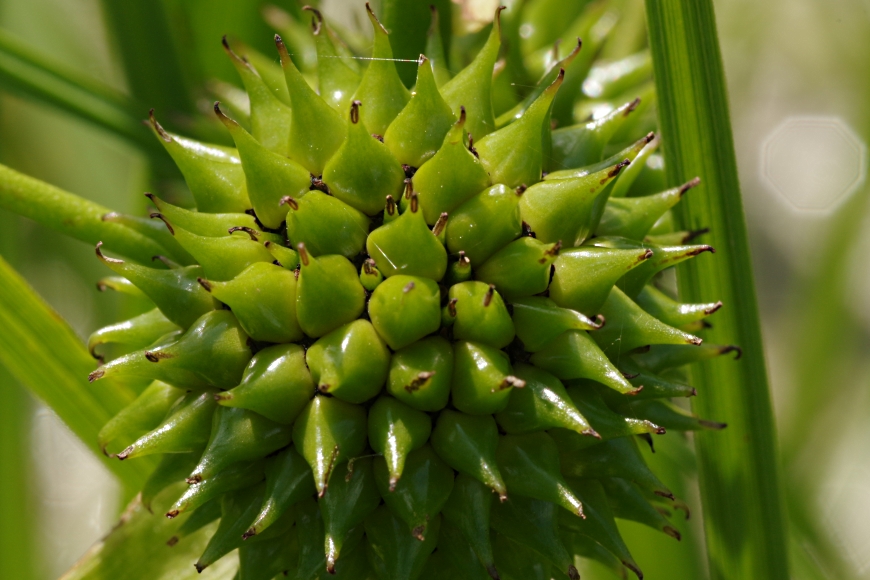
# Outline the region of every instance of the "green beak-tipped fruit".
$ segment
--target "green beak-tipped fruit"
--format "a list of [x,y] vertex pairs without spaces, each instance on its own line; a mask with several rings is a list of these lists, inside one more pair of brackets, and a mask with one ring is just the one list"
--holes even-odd
[[[215,112],[236,149],[197,142],[166,132],[151,115],[152,131],[182,172],[196,207],[182,208],[148,193],[156,220],[110,215],[113,227],[130,227],[167,250],[161,264],[141,265],[96,254],[118,276],[99,283],[134,299],[143,314],[93,333],[88,348],[104,363],[89,376],[146,379],[149,386],[99,432],[99,446],[121,459],[163,455],[141,493],[145,506],[174,491],[165,504],[171,517],[189,512],[171,544],[221,519],[196,566],[199,571],[238,548],[238,580],[338,578],[358,580],[577,580],[580,560],[593,558],[621,574],[638,569],[613,519],[630,519],[677,537],[661,503],[674,497],[645,463],[633,437],[725,426],[687,413],[668,399],[696,395],[678,367],[740,349],[700,341],[719,303],[682,304],[669,295],[660,272],[712,247],[689,243],[670,210],[698,180],[667,190],[660,170],[650,179],[646,162],[659,143],[642,107],[655,101],[645,52],[603,67],[596,57],[621,51],[606,43],[615,13],[611,0],[576,7],[554,0],[514,1],[503,31],[498,7],[491,30],[452,42],[448,68],[445,29],[458,15],[434,12],[423,57],[396,59],[409,34],[423,27],[386,1],[384,27],[367,6],[374,33],[371,53],[357,54],[363,35],[344,43],[316,8],[304,7],[305,21],[268,11],[288,42],[275,38],[281,65],[237,41],[223,43],[249,99],[224,86]],[[583,94],[594,89],[614,102],[594,101],[611,112],[589,119],[593,104]],[[575,48],[561,59],[549,48],[560,39]]]

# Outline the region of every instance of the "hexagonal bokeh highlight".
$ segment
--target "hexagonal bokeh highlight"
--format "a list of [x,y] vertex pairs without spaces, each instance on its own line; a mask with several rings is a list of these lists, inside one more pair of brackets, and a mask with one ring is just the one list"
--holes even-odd
[[764,141],[761,163],[762,177],[766,184],[796,210],[811,212],[823,212],[831,210],[849,196],[865,180],[866,166],[866,149],[862,141],[842,120],[832,117],[792,117],[777,127]]

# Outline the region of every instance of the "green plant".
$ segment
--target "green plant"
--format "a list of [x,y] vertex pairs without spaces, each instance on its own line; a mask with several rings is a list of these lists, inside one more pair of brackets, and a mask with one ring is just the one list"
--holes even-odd
[[[156,533],[140,506],[168,504],[167,516],[192,512],[184,522],[158,531],[197,551],[196,531],[221,518],[196,566],[201,571],[238,547],[242,577],[270,577],[286,569],[313,578],[325,569],[342,577],[441,577],[461,571],[510,578],[577,576],[575,556],[640,571],[614,525],[614,516],[639,521],[678,538],[680,533],[654,509],[674,502],[673,493],[649,471],[630,436],[724,426],[689,415],[665,399],[693,395],[678,367],[737,350],[734,346],[701,345],[695,333],[722,303],[680,304],[659,289],[662,270],[713,248],[686,243],[704,232],[674,228],[670,210],[698,180],[665,191],[653,133],[634,141],[655,125],[649,58],[642,52],[593,67],[596,53],[616,55],[642,48],[637,22],[625,14],[614,30],[614,9],[607,3],[588,5],[567,28],[547,32],[553,8],[543,1],[499,26],[499,14],[488,38],[455,39],[481,50],[453,79],[444,63],[443,37],[433,24],[411,99],[391,60],[406,39],[391,41],[372,13],[375,58],[363,72],[314,10],[314,44],[295,19],[285,20],[287,44],[276,38],[283,71],[246,44],[223,41],[248,93],[248,102],[224,85],[215,87],[227,104],[213,109],[237,148],[205,144],[168,133],[151,115],[152,132],[177,164],[200,212],[192,212],[152,194],[155,221],[111,213],[5,169],[2,205],[134,259],[158,254],[164,269],[108,258],[97,244],[98,258],[134,285],[110,277],[104,286],[149,297],[156,309],[92,335],[88,349],[109,362],[90,373],[90,380],[121,381],[138,396],[101,430],[98,446],[124,460],[166,452],[130,513],[144,532],[122,530],[106,544],[153,554],[144,536]],[[70,577],[105,574],[114,559],[111,551],[85,560]],[[562,59],[544,43],[559,35],[588,39]],[[508,67],[496,66],[502,33],[511,40]],[[538,76],[537,86],[517,99],[510,87]]]

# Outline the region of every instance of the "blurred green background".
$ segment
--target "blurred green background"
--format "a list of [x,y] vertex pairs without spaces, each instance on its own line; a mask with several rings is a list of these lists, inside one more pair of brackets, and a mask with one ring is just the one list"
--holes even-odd
[[[870,340],[870,239],[866,147],[870,122],[870,0],[716,0],[716,8],[727,77],[743,193],[750,230],[782,454],[784,497],[789,512],[794,578],[870,578]],[[209,109],[210,97],[198,89],[214,78],[235,82],[235,74],[219,45],[221,34],[230,33],[258,44],[271,55],[271,30],[261,18],[258,0],[161,0],[162,12],[149,10],[149,3],[90,0],[7,0],[0,4],[0,30],[35,50],[140,101],[142,118],[150,106],[179,113],[167,123],[183,130],[197,110]],[[111,528],[124,504],[120,486],[49,410],[30,396],[0,369],[0,551],[4,578],[58,578],[94,542]],[[0,162],[119,211],[139,214],[145,209],[144,190],[164,188],[169,171],[121,138],[49,106],[12,94],[0,79]],[[0,252],[85,339],[94,329],[132,313],[135,306],[96,290],[94,282],[107,273],[87,247],[28,221],[0,211]],[[649,579],[702,579],[700,512],[697,508],[681,543],[626,525],[627,540]],[[362,2],[323,1],[326,17],[350,27],[359,16]],[[654,461],[664,466],[682,459],[687,447],[678,441],[660,444]],[[691,480],[672,484],[695,506],[699,504]],[[143,40],[118,44],[118,34]],[[163,57],[181,53],[179,61]]]

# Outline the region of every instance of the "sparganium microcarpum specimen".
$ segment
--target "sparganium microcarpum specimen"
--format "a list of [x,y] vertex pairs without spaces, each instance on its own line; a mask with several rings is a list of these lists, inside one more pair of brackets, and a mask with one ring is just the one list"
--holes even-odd
[[[506,114],[494,116],[493,81],[503,33],[499,8],[489,37],[469,64],[451,77],[435,35],[418,61],[415,91],[407,91],[397,73],[388,33],[369,8],[374,34],[373,58],[362,72],[344,62],[346,48],[313,8],[313,31],[320,66],[312,86],[279,36],[275,37],[281,67],[223,41],[249,95],[250,115],[214,103],[214,112],[237,147],[218,147],[168,133],[151,113],[151,127],[186,179],[199,211],[190,211],[148,193],[166,232],[140,228],[166,249],[163,269],[108,257],[98,244],[97,257],[154,302],[153,311],[95,332],[88,344],[95,357],[114,342],[127,353],[105,361],[89,378],[134,377],[153,382],[100,433],[100,446],[123,460],[164,454],[142,495],[145,502],[175,482],[189,484],[165,516],[189,518],[171,544],[219,517],[220,525],[196,565],[199,571],[238,548],[241,579],[274,577],[409,580],[417,578],[579,578],[575,558],[589,558],[642,575],[614,524],[614,517],[637,521],[679,539],[680,534],[663,514],[680,503],[644,463],[637,441],[666,431],[724,427],[689,415],[669,399],[696,394],[679,380],[680,366],[736,349],[704,343],[695,334],[722,304],[680,304],[658,288],[660,271],[713,248],[687,244],[690,235],[672,230],[668,212],[699,180],[657,194],[655,170],[642,166],[659,145],[633,92],[646,95],[647,69],[626,66],[595,77],[598,93],[613,96],[609,111],[586,119],[579,91],[601,39],[601,6],[590,5],[569,29],[592,35],[561,60],[527,47],[527,59],[543,73],[537,88]],[[122,438],[132,430],[142,435],[132,442]]]

